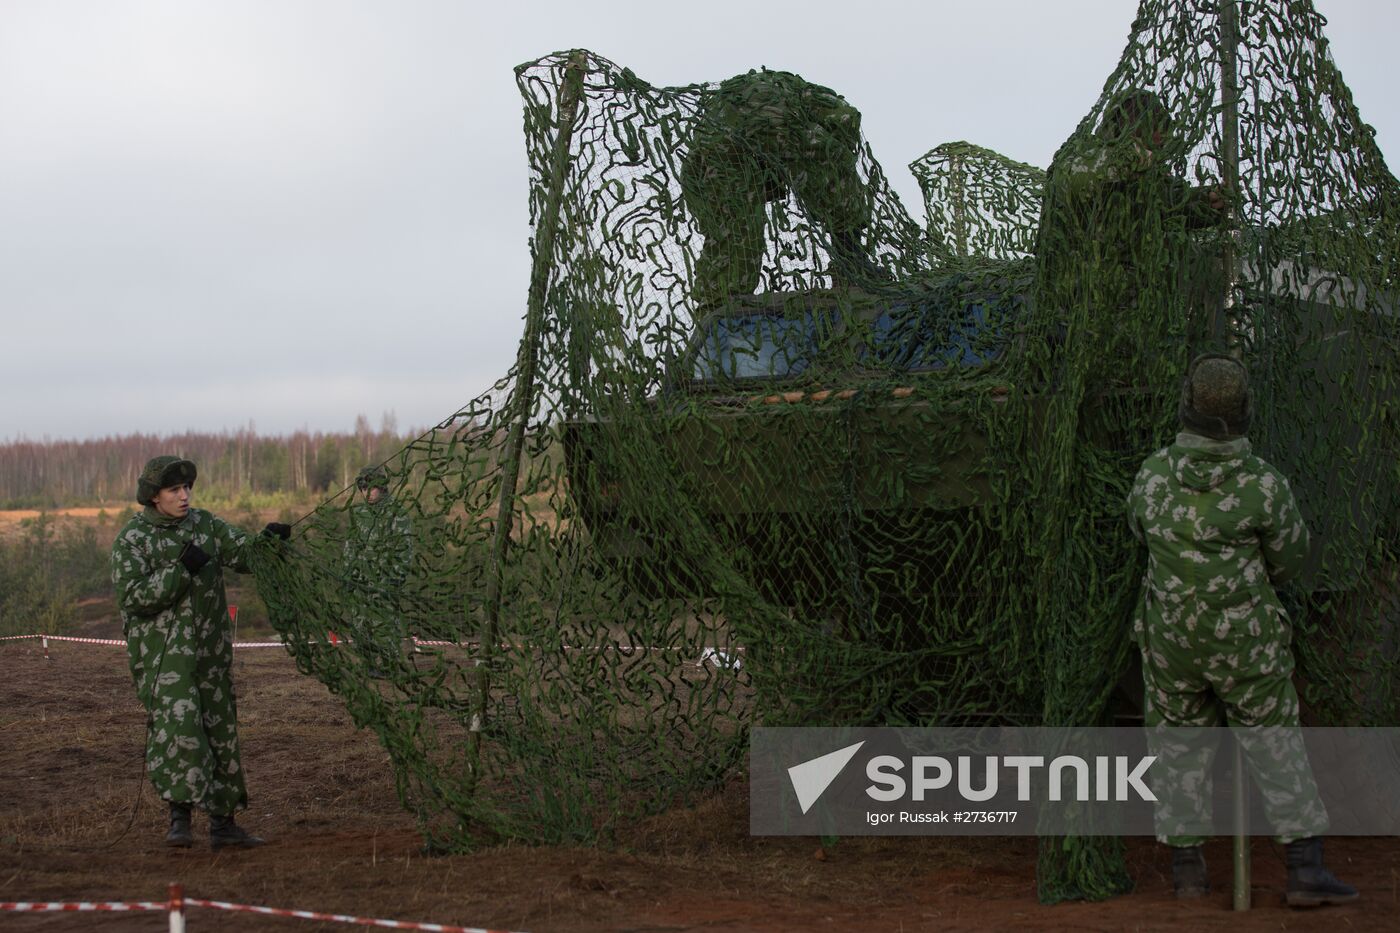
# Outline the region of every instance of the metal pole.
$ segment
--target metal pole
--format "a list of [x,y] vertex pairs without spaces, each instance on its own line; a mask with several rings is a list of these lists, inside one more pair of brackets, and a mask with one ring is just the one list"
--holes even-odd
[[558,100],[557,131],[550,163],[549,191],[536,236],[528,299],[526,327],[518,353],[516,384],[508,403],[511,423],[501,466],[502,477],[493,536],[490,574],[487,578],[485,631],[481,640],[481,658],[477,661],[478,691],[476,707],[469,724],[469,751],[474,780],[479,774],[480,738],[489,699],[491,657],[498,648],[505,558],[512,530],[513,508],[527,424],[534,405],[539,340],[542,333],[547,290],[569,160],[573,126],[583,94],[583,84],[587,63],[585,51],[573,51],[564,69]]
[[[1220,0],[1219,17],[1219,44],[1221,64],[1221,162],[1225,194],[1228,200],[1229,224],[1224,260],[1226,273],[1223,321],[1218,321],[1213,330],[1216,337],[1224,337],[1231,354],[1237,358],[1242,354],[1240,327],[1237,305],[1237,291],[1240,278],[1239,259],[1240,219],[1237,205],[1240,188],[1239,152],[1239,92],[1238,59],[1239,33],[1237,0]],[[1237,738],[1234,744],[1233,792],[1234,802],[1233,829],[1233,856],[1234,878],[1232,903],[1234,911],[1248,911],[1251,906],[1251,868],[1248,823],[1249,789],[1243,750]]]
[[1232,903],[1234,911],[1248,911],[1251,907],[1251,858],[1248,822],[1249,790],[1245,766],[1246,758],[1240,742],[1236,737],[1234,744],[1234,768],[1233,781],[1234,801],[1233,828],[1234,832],[1233,849],[1234,882]]
[[1224,339],[1232,355],[1238,356],[1242,353],[1237,303],[1237,291],[1240,278],[1240,251],[1241,225],[1238,207],[1240,188],[1239,149],[1239,92],[1238,59],[1239,33],[1237,0],[1220,0],[1219,18],[1221,73],[1221,104],[1222,120],[1220,161],[1223,175],[1222,182],[1228,204],[1228,230],[1224,255],[1226,278],[1222,320],[1218,318],[1211,330],[1215,339]]

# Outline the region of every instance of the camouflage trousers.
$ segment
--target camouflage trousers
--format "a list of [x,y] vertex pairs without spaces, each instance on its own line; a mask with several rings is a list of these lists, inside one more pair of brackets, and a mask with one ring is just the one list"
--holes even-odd
[[1233,607],[1211,609],[1193,601],[1173,607],[1149,596],[1137,626],[1142,651],[1149,750],[1160,758],[1163,780],[1153,784],[1158,796],[1155,819],[1158,840],[1172,846],[1201,845],[1211,832],[1214,758],[1223,730],[1211,728],[1227,724],[1241,748],[1276,839],[1284,843],[1324,833],[1328,823],[1299,729],[1299,703],[1292,679],[1291,631],[1274,594],[1255,592]]
[[365,664],[368,669],[381,674],[398,669],[404,661],[404,643],[411,635],[398,596],[405,582],[385,573],[381,587],[371,584],[362,571],[348,573],[353,601],[342,621],[343,632],[349,636],[351,649]]
[[232,684],[232,642],[228,624],[206,622],[178,624],[169,633],[153,621],[133,624],[127,633],[129,659],[139,698],[148,713],[146,760],[148,775],[162,800],[196,805],[215,815],[228,815],[247,805],[247,794],[239,751],[235,697]]

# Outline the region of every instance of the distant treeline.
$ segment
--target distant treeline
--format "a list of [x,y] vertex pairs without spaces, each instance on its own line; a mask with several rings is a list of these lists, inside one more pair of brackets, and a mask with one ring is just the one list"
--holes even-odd
[[319,493],[348,486],[361,466],[382,461],[398,451],[413,435],[399,435],[393,416],[386,414],[376,432],[363,414],[357,418],[354,433],[297,432],[287,436],[259,436],[252,427],[216,434],[188,433],[170,436],[134,435],[80,441],[18,440],[0,443],[0,508],[52,508],[84,503],[127,503],[134,497],[137,476],[147,459],[160,454],[175,454],[195,461],[199,471],[198,488],[203,497],[236,498],[246,493],[304,492]]

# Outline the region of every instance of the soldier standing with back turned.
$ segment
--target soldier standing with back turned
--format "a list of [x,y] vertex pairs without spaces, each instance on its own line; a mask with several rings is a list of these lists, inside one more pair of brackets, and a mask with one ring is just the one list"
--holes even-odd
[[1287,877],[1286,898],[1290,906],[1315,906],[1356,900],[1357,890],[1337,880],[1323,865],[1321,834],[1329,825],[1300,739],[1298,698],[1292,680],[1291,627],[1274,588],[1300,574],[1309,549],[1309,534],[1287,482],[1275,468],[1252,453],[1247,435],[1251,412],[1248,376],[1242,363],[1226,355],[1204,354],[1193,360],[1183,384],[1178,416],[1183,427],[1174,444],[1150,456],[1141,466],[1128,499],[1130,527],[1148,549],[1148,566],[1134,628],[1142,652],[1147,728],[1188,727],[1178,732],[1157,730],[1171,744],[1173,781],[1157,811],[1158,839],[1173,848],[1173,879],[1177,897],[1201,896],[1209,891],[1202,845],[1200,807],[1209,799],[1211,748],[1194,742],[1195,726],[1269,727],[1238,732],[1277,839],[1286,845]]

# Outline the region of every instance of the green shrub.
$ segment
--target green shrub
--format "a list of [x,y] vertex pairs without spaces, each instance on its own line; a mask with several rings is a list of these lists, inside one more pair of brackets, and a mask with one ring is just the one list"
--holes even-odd
[[76,600],[85,597],[112,593],[107,549],[99,545],[95,531],[90,527],[58,527],[49,516],[42,515],[37,519],[27,520],[21,524],[22,534],[17,538],[0,541],[0,634],[60,633],[72,624]]

